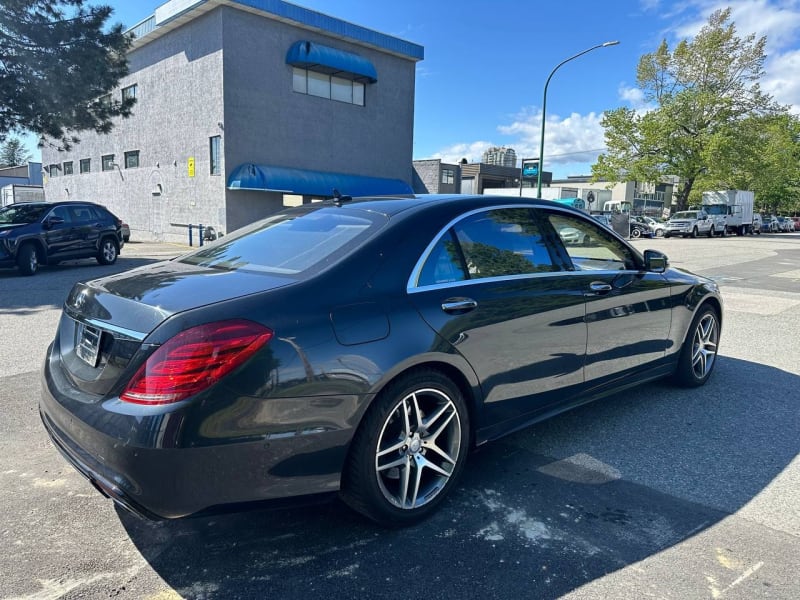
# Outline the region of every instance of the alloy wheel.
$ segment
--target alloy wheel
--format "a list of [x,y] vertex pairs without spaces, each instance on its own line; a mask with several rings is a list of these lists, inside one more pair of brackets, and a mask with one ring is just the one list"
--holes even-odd
[[699,379],[705,378],[712,369],[716,358],[719,336],[719,328],[715,315],[709,312],[702,317],[698,323],[693,335],[691,364],[694,375]]
[[400,509],[416,509],[429,503],[443,490],[454,471],[461,451],[461,421],[455,404],[443,391],[430,388],[423,388],[410,393],[400,400],[391,411],[380,432],[375,457],[375,472],[379,487],[385,499]]

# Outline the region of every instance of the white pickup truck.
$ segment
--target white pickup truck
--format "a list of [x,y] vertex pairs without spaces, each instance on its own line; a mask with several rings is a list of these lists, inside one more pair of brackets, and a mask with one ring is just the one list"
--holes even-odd
[[715,233],[713,221],[704,210],[689,210],[676,213],[667,221],[664,237],[678,236],[687,237],[696,237],[702,234],[712,237]]

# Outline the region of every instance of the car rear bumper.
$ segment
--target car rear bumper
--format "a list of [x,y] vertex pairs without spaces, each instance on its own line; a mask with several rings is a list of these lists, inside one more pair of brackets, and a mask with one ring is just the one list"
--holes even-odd
[[100,404],[82,401],[69,391],[61,393],[62,380],[48,359],[42,377],[42,391],[39,408],[42,421],[54,444],[65,458],[102,493],[127,510],[149,519],[170,519],[219,510],[225,506],[335,491],[339,489],[341,471],[352,430],[313,430],[263,436],[232,442],[230,438],[221,444],[186,447],[163,447],[166,431],[175,427],[186,427],[186,416],[181,414],[123,415],[104,409]]

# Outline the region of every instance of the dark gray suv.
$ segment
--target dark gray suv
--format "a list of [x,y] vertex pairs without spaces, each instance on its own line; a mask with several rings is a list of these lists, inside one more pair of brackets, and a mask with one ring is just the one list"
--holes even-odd
[[42,264],[55,264],[65,260],[95,257],[100,264],[107,265],[114,263],[124,243],[121,231],[122,221],[103,206],[88,202],[68,201],[49,203],[45,202],[19,203],[0,208],[0,268],[17,266],[23,275],[34,275]]

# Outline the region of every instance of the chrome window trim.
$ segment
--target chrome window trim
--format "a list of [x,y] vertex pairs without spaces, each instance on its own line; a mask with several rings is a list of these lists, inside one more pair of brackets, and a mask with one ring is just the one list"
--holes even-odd
[[543,272],[506,276],[492,277],[449,282],[407,289],[407,294],[414,294],[447,289],[463,286],[469,286],[478,284],[497,283],[507,281],[516,281],[526,279],[535,279],[547,277],[583,276],[588,277],[596,276],[600,277],[609,276],[618,276],[622,274],[638,274],[643,272],[638,270],[625,269],[623,270],[582,270]]

